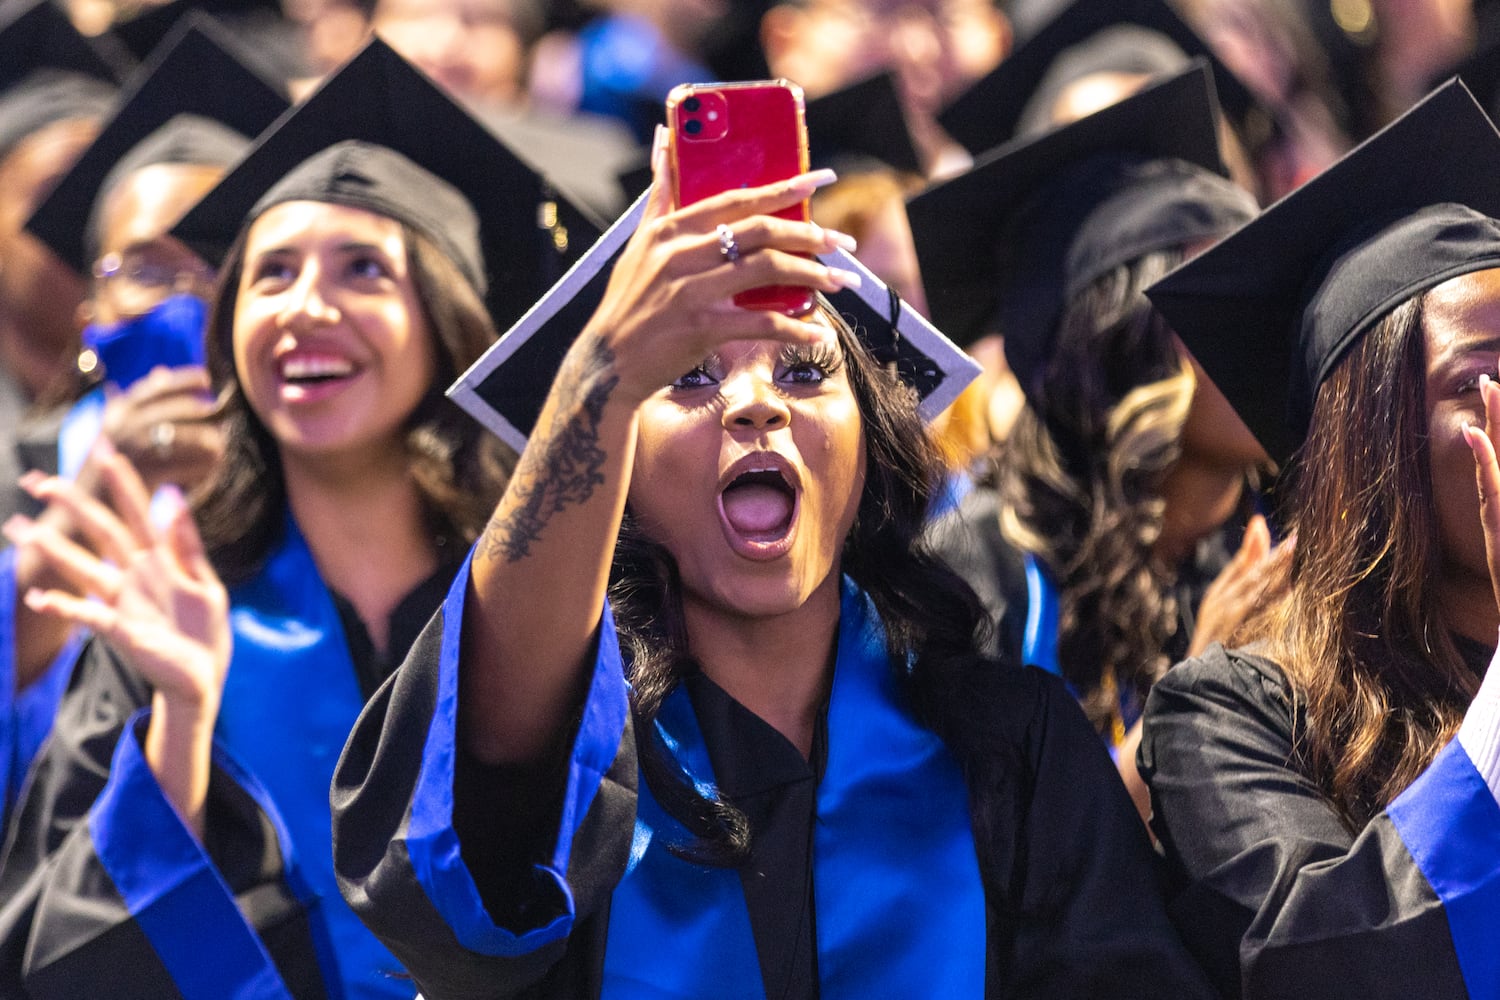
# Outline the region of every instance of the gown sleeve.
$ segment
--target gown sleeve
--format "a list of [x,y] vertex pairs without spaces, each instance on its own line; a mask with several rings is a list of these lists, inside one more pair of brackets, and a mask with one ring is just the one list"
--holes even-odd
[[332,788],[335,872],[350,906],[401,961],[426,996],[457,1000],[522,996],[597,996],[609,897],[625,869],[635,820],[636,758],[621,658],[607,606],[600,626],[597,654],[574,728],[549,765],[528,770],[483,766],[468,756],[456,738],[460,641],[468,565],[464,565],[440,611],[414,645],[405,662],[366,706],[339,761]]
[[1210,997],[1211,989],[1168,918],[1154,858],[1145,829],[1120,780],[1107,751],[1060,680],[1034,667],[1019,671],[1015,682],[1033,690],[1003,693],[1006,704],[1031,706],[1023,728],[1030,788],[1023,792],[1014,866],[1014,939],[1006,995],[1033,998],[1107,997]]
[[150,689],[97,640],[86,647],[8,834],[0,874],[0,996],[48,1000],[100,995],[104,983],[111,998],[256,998],[309,1000],[325,996],[306,908],[286,881],[282,846],[287,842],[262,790],[226,756],[214,753],[203,844],[193,836],[162,792],[143,755]]
[[1215,647],[1174,669],[1152,690],[1139,762],[1152,791],[1155,828],[1183,888],[1172,903],[1173,918],[1225,996],[1355,998],[1374,996],[1500,997],[1500,951],[1493,946],[1500,929],[1500,805],[1459,740],[1452,741],[1418,779],[1361,830],[1349,831],[1320,791],[1294,764],[1295,715],[1285,677],[1271,662]]

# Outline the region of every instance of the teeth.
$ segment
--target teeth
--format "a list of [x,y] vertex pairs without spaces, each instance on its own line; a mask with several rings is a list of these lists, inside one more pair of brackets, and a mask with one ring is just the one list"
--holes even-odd
[[340,377],[352,374],[354,370],[352,363],[345,359],[306,357],[308,358],[290,358],[284,361],[282,367],[282,377],[288,380],[293,380],[324,377]]

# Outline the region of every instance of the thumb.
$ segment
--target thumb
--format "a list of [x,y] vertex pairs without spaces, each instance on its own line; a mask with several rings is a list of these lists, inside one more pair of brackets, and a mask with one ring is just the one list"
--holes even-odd
[[642,218],[643,223],[668,214],[673,209],[674,186],[669,152],[670,134],[666,126],[658,125],[655,130],[651,152],[652,183]]

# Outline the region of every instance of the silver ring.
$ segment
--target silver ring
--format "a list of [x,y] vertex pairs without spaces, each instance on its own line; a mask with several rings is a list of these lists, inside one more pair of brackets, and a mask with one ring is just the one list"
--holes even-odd
[[165,460],[170,457],[171,451],[175,441],[176,429],[174,424],[169,421],[159,421],[151,426],[148,435],[149,441],[157,458]]
[[740,259],[741,253],[733,231],[728,225],[719,224],[716,229],[720,253],[727,262],[733,263]]

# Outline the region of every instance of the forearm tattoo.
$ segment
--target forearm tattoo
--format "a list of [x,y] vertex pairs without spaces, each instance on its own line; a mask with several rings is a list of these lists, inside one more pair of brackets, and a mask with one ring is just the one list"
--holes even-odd
[[514,502],[493,515],[482,538],[486,557],[514,562],[526,557],[549,520],[570,505],[583,504],[605,480],[601,470],[607,455],[599,444],[599,429],[605,405],[620,379],[611,371],[615,355],[603,344],[596,344],[583,361],[562,367],[556,385],[562,392],[546,430],[534,434],[513,475],[510,491]]

